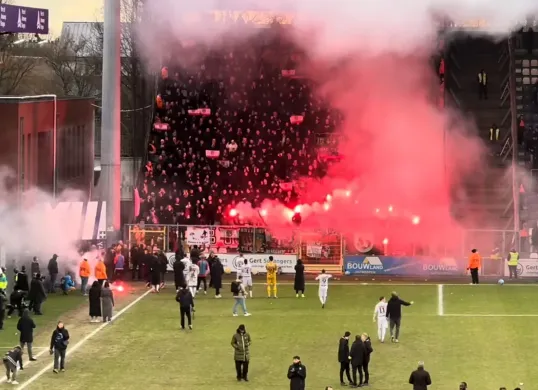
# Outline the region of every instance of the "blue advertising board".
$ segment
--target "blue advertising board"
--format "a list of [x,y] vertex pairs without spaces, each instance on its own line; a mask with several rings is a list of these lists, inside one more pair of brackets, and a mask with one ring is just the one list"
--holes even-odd
[[344,261],[344,273],[351,275],[382,275],[405,276],[456,276],[465,274],[465,260],[453,258],[417,257],[366,256],[345,256]]
[[0,33],[19,33],[42,34],[49,34],[49,12],[47,9],[43,9],[19,6],[2,4],[0,6]]

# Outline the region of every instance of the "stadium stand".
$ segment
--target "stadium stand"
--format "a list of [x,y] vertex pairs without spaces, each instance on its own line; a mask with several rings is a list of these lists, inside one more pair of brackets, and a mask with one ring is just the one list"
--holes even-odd
[[285,39],[285,30],[271,26],[239,46],[220,49],[183,45],[174,54],[189,66],[179,66],[171,60],[163,69],[156,104],[156,117],[148,148],[148,162],[144,168],[144,179],[139,187],[140,205],[139,219],[147,223],[188,224],[241,223],[237,220],[230,220],[229,211],[237,202],[248,201],[257,207],[263,199],[276,199],[293,207],[297,199],[296,187],[292,183],[299,177],[317,177],[325,174],[330,155],[321,155],[319,146],[330,144],[330,136],[340,117],[315,95],[311,81],[298,76],[295,63],[300,52]]

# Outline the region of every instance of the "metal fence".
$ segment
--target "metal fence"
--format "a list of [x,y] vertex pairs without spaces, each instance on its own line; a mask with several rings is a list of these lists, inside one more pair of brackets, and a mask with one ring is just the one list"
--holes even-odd
[[185,251],[189,245],[198,244],[206,249],[221,253],[284,254],[297,254],[303,261],[312,263],[321,262],[334,264],[347,254],[364,254],[369,253],[401,256],[467,257],[472,249],[476,248],[485,257],[500,255],[504,257],[520,238],[518,232],[507,230],[464,230],[459,238],[448,237],[444,240],[440,232],[440,240],[435,244],[418,242],[396,248],[373,241],[367,245],[357,246],[357,237],[344,236],[336,231],[305,231],[298,228],[293,230],[287,238],[275,237],[267,227],[223,225],[206,226],[198,225],[125,225],[124,239],[131,245],[138,244],[150,245],[166,252],[176,252],[181,245]]

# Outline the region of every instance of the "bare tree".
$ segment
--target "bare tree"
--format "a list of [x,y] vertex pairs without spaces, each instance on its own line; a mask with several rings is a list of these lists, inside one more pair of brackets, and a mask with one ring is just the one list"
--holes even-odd
[[7,95],[16,94],[23,86],[26,78],[33,70],[39,62],[39,57],[30,55],[22,50],[15,44],[16,40],[16,35],[0,35],[0,94]]
[[68,96],[89,97],[96,96],[100,88],[101,62],[101,58],[95,56],[94,49],[95,44],[90,37],[82,37],[78,40],[70,36],[64,36],[43,47],[43,58],[54,74],[54,79],[57,87],[63,95]]

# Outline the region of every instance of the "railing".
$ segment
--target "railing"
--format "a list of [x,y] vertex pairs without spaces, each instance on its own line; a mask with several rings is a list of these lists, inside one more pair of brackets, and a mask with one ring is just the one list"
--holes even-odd
[[[290,237],[276,238],[267,227],[219,225],[212,226],[190,225],[125,225],[124,239],[129,246],[142,244],[154,247],[165,252],[174,252],[181,249],[186,253],[189,246],[198,245],[204,250],[220,253],[285,254],[296,254],[306,262],[312,264],[323,258],[325,262],[337,264],[344,255],[384,254],[396,256],[428,256],[466,258],[474,247],[487,257],[496,247],[500,253],[507,254],[518,238],[517,232],[509,230],[463,230],[460,237],[440,239],[440,243],[411,242],[404,247],[395,248],[377,241],[371,237],[367,238],[356,235],[346,236],[334,231],[305,231],[298,228],[290,232]],[[441,230],[438,236],[443,237]]]

